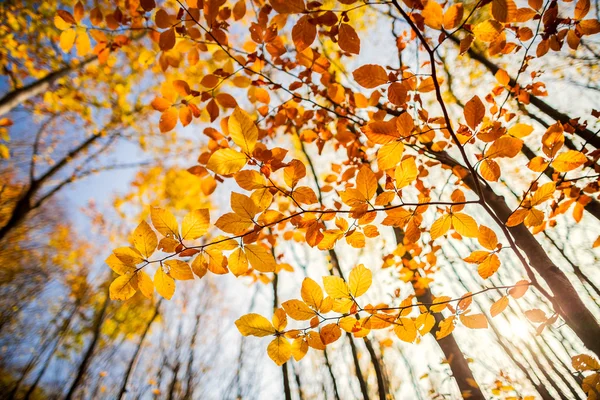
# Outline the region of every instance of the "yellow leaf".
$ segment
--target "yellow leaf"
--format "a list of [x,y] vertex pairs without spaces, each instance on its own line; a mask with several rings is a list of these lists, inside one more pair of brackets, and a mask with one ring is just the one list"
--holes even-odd
[[182,233],[182,239],[186,240],[190,240],[197,239],[204,235],[207,231],[209,226],[210,220],[210,215],[208,209],[197,209],[187,214],[184,218],[182,222],[181,235]]
[[228,130],[233,142],[239,146],[247,154],[252,155],[258,139],[258,129],[249,114],[237,106],[228,121]]
[[478,237],[477,237],[480,244],[484,247],[490,250],[495,250],[498,244],[498,240],[496,235],[494,231],[486,226],[482,225],[479,228]]
[[257,189],[264,188],[266,183],[265,178],[258,172],[254,170],[245,170],[238,172],[235,176],[236,183],[244,190],[252,190]]
[[215,226],[225,232],[237,235],[241,234],[249,228],[253,224],[252,221],[246,218],[242,217],[235,213],[227,213],[220,216],[216,222],[215,221]]
[[471,329],[483,329],[488,327],[488,323],[487,319],[484,314],[461,314],[460,319],[463,325]]
[[582,354],[572,357],[572,365],[575,370],[580,371],[595,371],[600,370],[600,363],[594,358],[588,355]]
[[569,150],[565,152],[560,154],[556,157],[552,163],[554,169],[559,172],[568,172],[575,169],[579,167],[587,162],[587,157],[582,153],[578,151],[573,150]]
[[451,316],[441,321],[439,325],[439,329],[436,333],[436,339],[439,340],[451,334],[454,329],[455,325],[454,324],[455,316]]
[[282,336],[280,336],[271,341],[267,348],[267,352],[269,356],[279,367],[288,361],[292,354],[292,347],[288,340]]
[[245,246],[246,255],[250,264],[255,270],[266,273],[269,272],[274,272],[276,268],[276,262],[273,256],[270,251],[261,245],[253,244],[249,244]]
[[165,133],[170,131],[176,127],[179,116],[179,113],[176,107],[170,107],[164,111],[161,115],[159,122],[159,127],[161,132]]
[[433,327],[434,327],[435,323],[435,317],[430,313],[421,313],[416,319],[415,324],[418,331],[423,336],[430,332]]
[[525,209],[517,209],[510,215],[506,223],[506,227],[511,227],[516,226],[522,223],[529,212],[529,210]]
[[372,122],[365,126],[361,127],[361,131],[366,135],[369,140],[377,144],[386,144],[395,141],[401,137],[398,131],[397,127],[397,123],[393,119],[388,121],[376,121]]
[[123,263],[128,266],[134,266],[144,261],[143,257],[141,255],[137,249],[129,247],[121,247],[113,250],[114,255]]
[[293,341],[292,346],[292,354],[293,358],[297,361],[300,361],[306,354],[308,350],[308,344],[304,338],[298,337]]
[[186,262],[179,260],[168,260],[164,262],[169,268],[169,274],[173,279],[180,280],[193,280],[193,275],[192,271],[190,267]]
[[240,193],[232,192],[230,199],[230,203],[233,211],[245,220],[252,221],[254,217],[259,211],[259,209],[252,199],[249,197]]
[[138,287],[140,291],[144,296],[148,298],[152,298],[154,291],[154,284],[150,276],[140,269],[136,274]]
[[135,230],[133,234],[133,243],[137,250],[141,253],[144,258],[148,259],[154,252],[157,246],[158,242],[156,235],[150,226],[144,221],[142,221]]
[[530,310],[526,310],[524,313],[527,318],[528,319],[532,322],[537,323],[541,323],[546,321],[547,319],[546,315],[544,311],[540,309],[532,309]]
[[377,153],[377,159],[378,167],[381,171],[390,169],[395,168],[400,161],[402,157],[404,149],[404,144],[399,141],[395,141],[386,144],[379,149]]
[[425,24],[433,29],[439,30],[442,26],[443,20],[443,12],[442,8],[440,4],[433,0],[428,0],[422,12],[422,16]]
[[243,336],[253,336],[262,337],[271,335],[275,334],[276,330],[268,319],[258,314],[254,313],[250,313],[243,316],[236,320],[235,324],[238,329]]
[[467,124],[471,129],[475,130],[482,121],[485,115],[485,107],[484,105],[478,96],[475,96],[466,103],[464,110],[464,114]]
[[477,39],[487,43],[494,41],[500,34],[504,26],[501,23],[494,20],[486,20],[476,25],[473,29],[473,33]]
[[120,260],[115,254],[111,254],[105,261],[108,266],[115,272],[120,275],[124,275],[129,274],[134,272],[136,268],[134,263],[126,263]]
[[77,54],[79,57],[83,57],[89,54],[91,50],[91,44],[90,39],[88,35],[85,31],[86,30],[80,30],[78,34],[77,33],[77,38],[75,43],[77,51]]
[[492,305],[490,309],[491,316],[494,317],[501,313],[505,310],[509,303],[509,299],[507,296],[503,296]]
[[246,165],[247,159],[246,155],[244,154],[229,148],[226,148],[218,150],[212,154],[206,166],[207,168],[220,175],[231,175],[241,170]]
[[280,332],[284,330],[287,325],[287,316],[285,312],[282,308],[279,308],[275,310],[275,311],[272,318],[272,323],[275,329]]
[[151,220],[153,225],[156,230],[164,236],[169,237],[177,238],[179,235],[179,230],[177,221],[172,213],[167,210],[152,207],[151,212]]
[[352,269],[349,276],[348,287],[350,293],[354,298],[358,297],[362,295],[368,290],[372,283],[372,272],[361,264]]
[[358,84],[365,88],[371,89],[387,83],[388,81],[388,76],[384,68],[379,65],[372,64],[368,64],[360,67],[353,72],[353,77]]
[[136,292],[136,288],[131,284],[135,282],[136,278],[132,275],[122,275],[115,279],[111,284],[109,288],[109,294],[111,299],[116,300],[126,300],[134,296]]
[[394,328],[394,332],[400,340],[411,343],[416,339],[417,335],[417,329],[414,322],[411,318],[407,318],[401,317],[396,320]]
[[326,325],[321,329],[320,334],[323,344],[327,345],[336,341],[341,337],[341,330],[339,326],[335,323],[331,323]]
[[452,225],[457,232],[463,236],[476,238],[478,235],[478,227],[476,221],[470,216],[466,214],[462,213],[455,213],[451,215]]
[[517,123],[508,130],[508,135],[520,138],[526,137],[532,133],[534,129],[532,125],[521,123]]
[[449,30],[457,28],[462,20],[464,12],[463,3],[457,3],[450,6],[444,14],[443,21],[443,25],[446,30]]
[[327,294],[334,299],[340,299],[349,298],[350,293],[348,287],[346,283],[342,278],[334,276],[324,276],[323,279],[324,288]]
[[531,199],[531,206],[538,205],[552,198],[556,189],[556,182],[548,182],[538,188],[535,192]]
[[159,266],[154,276],[154,285],[158,294],[167,299],[171,299],[175,291],[175,282],[173,278],[168,275],[163,271],[162,267]]
[[516,14],[517,8],[515,2],[512,0],[492,0],[491,12],[494,19],[500,22],[506,23],[511,22],[514,18]]
[[480,164],[480,173],[484,179],[488,181],[497,182],[501,174],[501,170],[499,165],[494,160],[490,159],[484,159]]
[[289,165],[284,168],[284,180],[289,187],[293,189],[300,180],[306,176],[306,168],[304,164],[300,160],[294,159],[289,164]]
[[228,266],[230,270],[236,277],[245,274],[248,270],[248,260],[245,253],[242,248],[237,248],[229,257],[228,262]]
[[480,276],[484,279],[491,277],[497,271],[501,264],[499,259],[497,255],[492,253],[487,256],[478,266],[478,272]]
[[449,230],[452,225],[452,219],[450,215],[444,215],[433,223],[430,230],[431,239],[434,240],[442,236]]
[[414,121],[410,114],[407,112],[403,112],[396,120],[396,127],[401,137],[405,138],[410,136],[415,126]]
[[63,31],[60,36],[59,47],[66,53],[68,53],[71,49],[72,48],[75,41],[76,35],[76,30],[72,28],[70,28]]
[[359,171],[357,175],[356,182],[356,188],[363,197],[365,201],[370,201],[376,193],[377,187],[377,179],[374,173],[369,167],[365,165]]
[[514,287],[509,290],[509,294],[515,299],[521,298],[527,291],[529,287],[529,282],[526,280],[521,280],[516,283]]
[[412,183],[418,176],[418,172],[414,157],[408,157],[401,162],[397,167],[394,175],[396,183],[396,188],[400,189]]
[[292,319],[301,321],[305,320],[309,320],[316,316],[315,311],[309,308],[307,304],[299,300],[292,299],[282,303],[282,307],[286,312]]
[[452,299],[448,296],[438,296],[440,297],[435,297],[434,302],[433,300],[432,304],[429,309],[432,312],[440,312],[447,308],[448,302]]
[[523,140],[506,135],[501,137],[494,141],[490,147],[486,151],[485,156],[490,158],[503,157],[513,158],[521,151],[523,144]]
[[321,288],[318,283],[308,277],[303,280],[301,290],[301,294],[303,301],[316,310],[320,310],[323,300],[323,292]]

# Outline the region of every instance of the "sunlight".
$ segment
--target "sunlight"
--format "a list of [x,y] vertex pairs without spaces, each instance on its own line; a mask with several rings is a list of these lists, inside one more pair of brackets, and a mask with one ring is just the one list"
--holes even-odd
[[527,322],[515,316],[511,316],[506,320],[500,320],[499,325],[500,329],[504,336],[510,338],[518,338],[525,339],[531,336]]

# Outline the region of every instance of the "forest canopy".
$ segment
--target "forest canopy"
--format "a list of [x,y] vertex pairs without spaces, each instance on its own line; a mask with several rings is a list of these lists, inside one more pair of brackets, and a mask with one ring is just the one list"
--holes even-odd
[[0,331],[2,390],[11,398],[124,398],[441,399],[600,399],[600,74],[600,2],[588,0],[482,0],[465,2],[429,0],[100,0],[92,1],[5,2],[0,5],[0,65],[0,182]]

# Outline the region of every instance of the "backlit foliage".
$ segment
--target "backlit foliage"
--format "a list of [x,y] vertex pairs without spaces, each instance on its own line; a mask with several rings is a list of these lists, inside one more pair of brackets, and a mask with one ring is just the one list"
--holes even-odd
[[[230,274],[267,285],[279,274],[297,268],[282,261],[280,248],[284,242],[300,243],[327,253],[346,245],[359,250],[378,245],[393,229],[397,242],[395,252],[384,255],[381,267],[395,269],[399,280],[411,284],[414,293],[379,293],[371,288],[380,265],[354,265],[346,279],[339,269],[319,280],[304,279],[299,296],[276,304],[272,315],[245,314],[235,322],[242,336],[273,337],[265,350],[277,365],[303,358],[309,349],[323,350],[346,332],[358,339],[383,329],[405,342],[416,343],[431,333],[440,341],[457,329],[487,329],[489,317],[471,307],[474,296],[495,291],[489,319],[498,315],[530,289],[549,302],[551,310],[527,309],[525,315],[541,331],[553,325],[567,324],[589,349],[598,355],[600,328],[567,280],[554,275],[556,268],[533,236],[559,225],[567,216],[579,223],[585,210],[598,202],[598,137],[589,130],[598,114],[567,116],[539,103],[547,93],[542,72],[531,65],[561,52],[575,52],[600,30],[600,22],[591,15],[590,1],[495,0],[462,3],[427,0],[380,1],[188,0],[166,1],[142,0],[126,2],[114,9],[91,8],[79,3],[54,15],[61,50],[81,60],[94,55],[100,64],[111,66],[111,56],[143,42],[135,62],[163,76],[145,106],[154,110],[155,126],[164,134],[201,122],[205,143],[188,172],[200,179],[202,195],[208,197],[222,188],[230,193],[225,207],[200,207],[180,217],[167,208],[152,207],[149,219],[140,222],[130,236],[130,246],[117,247],[105,261],[118,276],[110,285],[110,298],[126,301],[138,292],[151,299],[155,291],[167,300],[176,296],[178,281],[201,279],[207,274]],[[418,300],[438,277],[437,252],[452,241],[464,241],[477,247],[464,261],[472,265],[483,289],[455,298],[437,292],[431,303]],[[495,77],[483,95],[471,95],[455,110],[439,50],[443,48],[481,62]],[[419,52],[419,64],[382,65],[361,39],[365,26],[387,16],[403,23],[395,44],[398,52]],[[586,373],[582,388],[593,399],[598,388],[598,361],[575,355],[573,367]],[[510,260],[518,264],[525,279],[501,286],[485,285]],[[553,120],[543,130],[524,117],[532,104]],[[518,204],[511,204],[502,196],[504,183],[518,194]],[[122,30],[138,31],[139,38],[118,34]],[[511,181],[519,173],[526,187]]]

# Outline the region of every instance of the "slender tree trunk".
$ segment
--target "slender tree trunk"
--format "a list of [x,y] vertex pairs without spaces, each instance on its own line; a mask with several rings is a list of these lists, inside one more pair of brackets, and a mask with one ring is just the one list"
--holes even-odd
[[88,346],[80,363],[74,380],[71,385],[64,400],[71,400],[79,387],[87,371],[100,337],[101,335],[101,329],[110,300],[108,294],[106,292],[104,301],[94,320],[93,327],[93,334],[92,339]]
[[324,354],[325,364],[332,381],[334,391],[334,395],[336,400],[341,400],[339,393],[335,376],[333,373],[332,367],[328,356],[327,349],[324,349]]
[[[286,400],[292,400],[291,391],[288,370],[287,366],[287,362],[281,366],[282,372],[283,385],[285,397]],[[278,274],[275,272],[273,282],[273,310],[277,310],[279,306],[278,295]],[[271,252],[275,258],[274,250],[272,247]]]
[[[539,110],[554,120],[559,121],[564,124],[571,124],[572,118],[568,115],[561,112],[551,106],[533,94],[529,94],[529,102]],[[486,56],[478,52],[471,47],[467,52],[470,57],[485,66],[494,76],[501,68],[488,59]],[[590,130],[588,129],[576,129],[575,134],[592,146],[597,149],[600,148],[600,137]],[[457,44],[460,44],[460,39],[454,36],[449,36],[450,40]],[[509,86],[514,87],[517,83],[513,77],[510,77]]]
[[198,334],[201,317],[201,313],[197,313],[195,322],[190,343],[189,353],[190,351],[186,373],[187,377],[186,384],[186,391],[183,397],[184,400],[188,400],[192,398],[194,390],[194,361],[196,342],[197,334]]
[[[593,351],[596,355],[600,355],[600,341],[596,338],[600,337],[600,325],[593,315],[581,299],[578,293],[566,276],[554,263],[540,244],[524,224],[512,227],[509,230],[516,244],[529,259],[529,264],[544,280],[550,288],[558,305],[557,311],[589,350]],[[503,197],[499,196],[488,185],[480,185],[487,204],[501,221],[507,221],[512,212]],[[461,165],[445,152],[430,152],[433,156],[444,164],[452,168]],[[476,191],[477,186],[474,177],[467,171],[463,181],[471,190]]]
[[97,55],[86,59],[77,64],[72,64],[50,73],[44,77],[23,87],[13,90],[0,98],[0,116],[4,115],[16,107],[28,100],[47,91],[54,82],[63,77],[75,71],[81,70],[84,67],[97,59]]
[[362,395],[364,400],[369,400],[368,388],[363,374],[361,368],[358,355],[358,352],[352,336],[350,333],[347,333],[347,337],[348,337],[352,352],[355,370],[355,375],[357,376]]
[[68,317],[64,320],[62,325],[57,333],[57,337],[47,357],[42,368],[38,373],[34,381],[30,386],[22,399],[28,400],[32,395],[36,389],[49,366],[57,350],[63,336],[68,330],[71,324],[72,320],[75,315],[81,304],[81,300],[79,298],[75,304],[71,312]]
[[[450,334],[438,342],[438,343],[444,354],[445,359],[449,361],[449,365],[460,391],[473,400],[485,398],[479,387],[472,384],[475,380],[469,365],[452,334]],[[318,179],[314,166],[310,157],[306,151],[304,144],[300,141],[302,150],[311,170],[319,198],[322,204],[322,196]],[[331,271],[337,271],[339,275],[343,278],[338,257],[334,249],[330,249],[329,253],[333,267]],[[431,303],[432,297],[429,287],[422,295],[417,295],[417,301],[424,303]],[[404,235],[401,229],[394,228],[395,237],[397,244],[402,244]],[[435,313],[436,323],[436,328],[443,318],[440,313]],[[382,192],[382,188],[378,186],[378,192]],[[353,360],[356,366],[357,360]]]
[[161,306],[162,299],[157,302],[153,315],[148,322],[142,334],[139,339],[136,349],[129,363],[125,374],[123,378],[122,384],[119,392],[118,399],[122,399],[127,391],[127,385],[142,348],[145,339],[153,323],[159,314],[160,304]]
[[17,202],[11,213],[11,215],[5,225],[0,228],[0,242],[7,236],[9,232],[20,224],[27,216],[30,212],[39,206],[39,204],[35,204],[34,199],[46,181],[51,179],[65,166],[75,157],[88,149],[98,140],[102,137],[102,133],[98,133],[91,136],[69,152],[67,155],[57,162],[47,171],[40,177],[32,181],[27,189]]
[[296,364],[291,364],[295,379],[296,385],[297,385],[298,393],[299,400],[304,400],[304,396],[300,377],[300,374],[296,367]]
[[364,337],[364,341],[372,362],[376,376],[378,384],[378,395],[380,400],[384,400],[388,399],[387,392],[388,394],[388,389],[384,378],[383,367],[380,362],[379,358],[376,353],[371,341],[366,337]]

